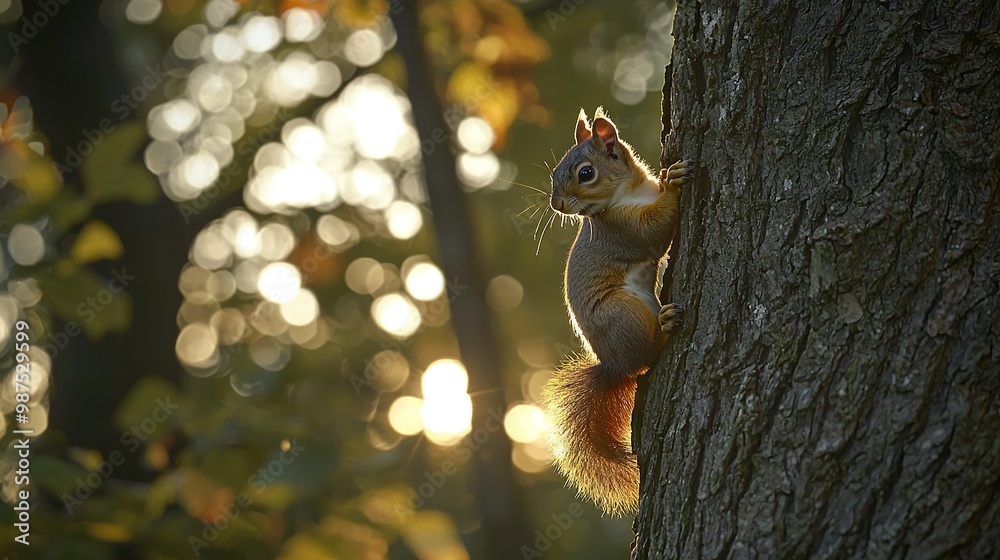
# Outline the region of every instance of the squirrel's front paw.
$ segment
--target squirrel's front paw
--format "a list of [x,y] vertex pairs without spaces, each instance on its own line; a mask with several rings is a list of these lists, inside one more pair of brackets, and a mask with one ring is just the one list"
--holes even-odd
[[662,331],[668,333],[672,331],[675,328],[683,324],[681,317],[683,310],[678,304],[671,303],[661,307],[660,312],[658,316],[658,320]]
[[690,182],[694,175],[693,160],[681,160],[671,165],[669,168],[661,170],[660,177],[660,182],[665,186],[670,186],[675,188],[679,188]]

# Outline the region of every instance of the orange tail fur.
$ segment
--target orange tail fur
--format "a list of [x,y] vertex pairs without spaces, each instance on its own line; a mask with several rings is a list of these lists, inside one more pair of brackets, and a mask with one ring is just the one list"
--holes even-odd
[[576,486],[580,494],[595,501],[601,508],[613,515],[635,514],[638,505],[639,473],[635,456],[631,450],[631,419],[637,382],[636,375],[623,376],[619,373],[610,371],[593,357],[578,357],[562,364],[543,390],[543,400],[552,424],[550,443],[558,469]]

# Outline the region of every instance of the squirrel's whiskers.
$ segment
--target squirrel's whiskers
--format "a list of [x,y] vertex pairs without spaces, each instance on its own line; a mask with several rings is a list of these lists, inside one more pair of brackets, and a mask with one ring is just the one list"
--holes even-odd
[[[534,209],[536,213],[540,207],[548,201],[540,201],[531,204],[519,213],[514,216],[519,217],[528,211]],[[533,212],[532,216],[535,214]]]
[[532,186],[527,184],[509,180],[508,179],[498,178],[499,180],[511,185],[518,186],[530,189],[542,195],[549,196],[549,193],[537,187]]
[[535,256],[538,256],[540,250],[540,246],[544,237],[545,230],[552,224],[556,216],[556,212],[554,210],[549,218],[542,227],[540,235],[538,229],[546,215],[544,212],[540,217],[538,225],[536,225],[535,232],[533,236],[533,240],[537,238],[538,242],[536,248]]

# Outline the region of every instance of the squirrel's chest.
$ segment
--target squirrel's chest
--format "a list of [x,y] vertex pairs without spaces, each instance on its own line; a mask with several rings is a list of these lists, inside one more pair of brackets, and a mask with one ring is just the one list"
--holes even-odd
[[575,313],[585,312],[601,301],[605,301],[615,292],[623,292],[640,300],[654,313],[658,313],[660,307],[657,296],[658,272],[658,263],[650,259],[630,262],[609,262],[605,259],[594,259],[592,255],[574,251],[570,256],[566,272],[566,288],[568,302]]
[[659,286],[661,256],[656,257],[640,248],[619,242],[602,231],[591,233],[590,224],[585,221],[570,252],[566,270],[565,284],[567,301],[573,313],[578,316],[588,314],[599,304],[613,298],[615,292],[638,298],[653,314],[658,314],[660,307],[657,294]]
[[657,283],[657,277],[658,267],[655,263],[648,262],[633,264],[626,272],[622,286],[623,290],[633,295],[642,301],[654,314],[658,313],[660,308],[655,288]]

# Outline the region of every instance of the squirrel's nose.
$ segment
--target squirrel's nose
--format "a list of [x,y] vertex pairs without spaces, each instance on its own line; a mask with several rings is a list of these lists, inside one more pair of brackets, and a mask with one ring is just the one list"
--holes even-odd
[[565,208],[565,201],[560,198],[552,198],[551,205],[554,210],[561,212],[563,212]]

